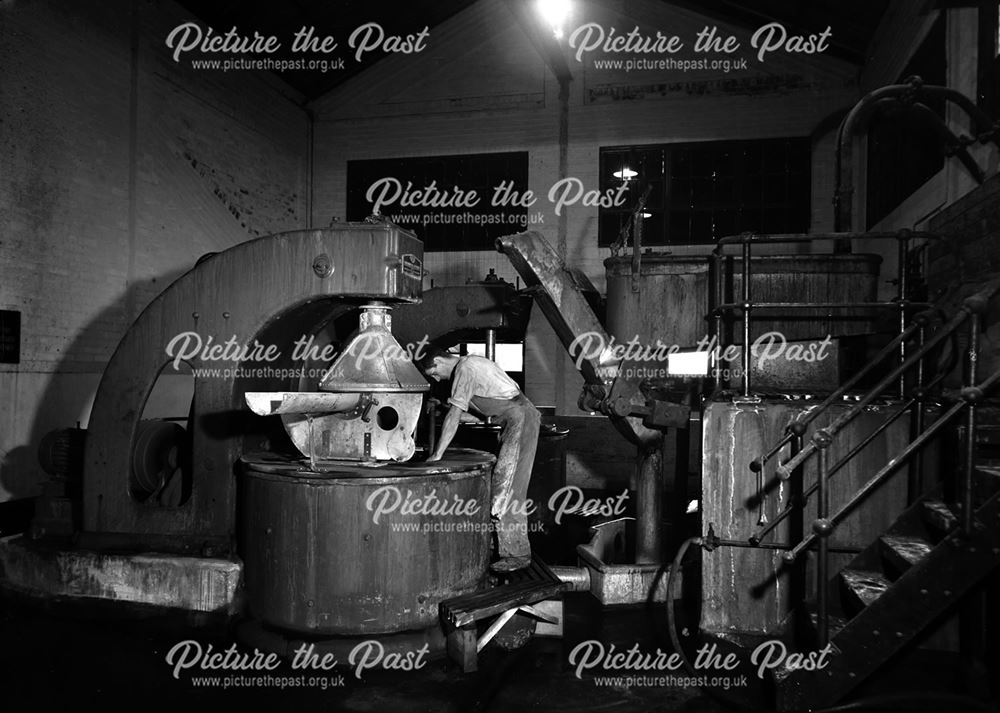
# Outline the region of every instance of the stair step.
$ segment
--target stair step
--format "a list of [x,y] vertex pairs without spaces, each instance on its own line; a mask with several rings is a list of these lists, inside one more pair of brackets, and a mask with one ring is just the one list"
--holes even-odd
[[891,582],[880,572],[845,569],[840,572],[840,576],[847,589],[849,596],[855,600],[862,607],[867,607],[878,598],[891,586]]
[[922,517],[925,523],[942,533],[948,533],[958,525],[958,518],[951,509],[945,502],[938,500],[928,500],[923,503]]
[[[828,614],[828,632],[829,638],[833,638],[838,633],[847,625],[848,619],[838,615],[832,614]],[[818,612],[812,607],[809,611],[809,619],[814,631],[818,630]]]
[[1000,466],[994,465],[988,465],[984,463],[976,463],[976,467],[973,469],[978,479],[985,482],[995,489],[1000,487]]
[[915,536],[885,535],[880,538],[882,545],[883,553],[892,564],[901,571],[905,571],[920,562],[932,549],[933,545],[922,538]]

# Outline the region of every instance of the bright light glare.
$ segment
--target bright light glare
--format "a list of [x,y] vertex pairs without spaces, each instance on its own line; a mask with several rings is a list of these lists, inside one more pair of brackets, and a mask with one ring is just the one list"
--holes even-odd
[[709,371],[709,362],[710,352],[706,351],[696,351],[692,352],[669,354],[667,362],[668,370],[668,374],[676,376],[706,376]]
[[[519,343],[496,343],[495,348],[495,362],[504,370],[510,372],[522,372],[524,367],[523,360],[523,344]],[[486,351],[486,347],[485,343],[467,343],[467,353],[481,356],[485,356]]]
[[620,170],[613,173],[613,177],[624,180],[628,180],[638,175],[637,172],[627,167]]
[[562,25],[568,17],[570,10],[570,4],[569,0],[538,0],[537,4],[538,12],[547,23],[560,35]]

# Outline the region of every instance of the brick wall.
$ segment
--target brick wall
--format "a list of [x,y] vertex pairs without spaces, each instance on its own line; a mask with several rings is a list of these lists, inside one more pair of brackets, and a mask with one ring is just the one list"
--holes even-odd
[[[946,240],[929,248],[927,279],[932,295],[943,295],[942,305],[950,314],[960,306],[961,300],[982,288],[986,282],[1000,276],[1000,175],[994,175],[980,187],[948,206],[929,221],[928,230],[945,236]],[[979,380],[984,379],[1000,368],[1000,296],[991,302],[983,321],[984,331],[980,335]],[[961,367],[951,378],[951,387],[960,383]],[[967,343],[967,333],[964,329],[959,333],[962,349]]]
[[163,41],[171,28],[192,18],[171,2],[114,0],[102,3],[49,2],[5,3],[0,10],[0,63],[4,74],[0,113],[0,307],[22,313],[20,365],[0,365],[0,391],[10,405],[0,417],[0,500],[33,493],[40,477],[34,456],[39,438],[50,429],[86,421],[92,396],[103,367],[127,327],[150,300],[201,256],[256,236],[306,226],[308,118],[297,96],[274,78],[257,73],[211,73],[172,62]]

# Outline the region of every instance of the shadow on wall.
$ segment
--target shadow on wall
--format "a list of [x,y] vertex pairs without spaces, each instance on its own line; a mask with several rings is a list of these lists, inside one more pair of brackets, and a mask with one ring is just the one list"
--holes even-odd
[[[92,370],[82,371],[80,365],[88,361],[87,349],[105,339],[109,329],[120,328],[122,333],[115,339],[115,348],[125,332],[120,326],[126,319],[129,305],[148,297],[150,293],[171,283],[175,275],[168,280],[153,279],[135,283],[79,330],[51,374],[12,373],[16,410],[29,413],[14,413],[15,418],[32,419],[27,441],[4,453],[0,468],[0,493],[5,490],[11,499],[35,496],[49,476],[41,468],[38,458],[38,448],[43,437],[52,430],[80,425],[86,427],[104,366],[96,363]],[[37,379],[37,387],[30,383],[33,378]],[[33,394],[40,394],[39,398],[33,399]]]

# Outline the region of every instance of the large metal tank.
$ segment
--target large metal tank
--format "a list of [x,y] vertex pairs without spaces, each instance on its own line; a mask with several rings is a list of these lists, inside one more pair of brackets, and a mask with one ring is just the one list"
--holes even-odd
[[[705,532],[710,526],[719,538],[744,542],[788,505],[793,493],[792,481],[780,482],[759,505],[753,500],[761,480],[749,468],[750,461],[766,452],[783,436],[786,426],[802,413],[816,406],[813,400],[763,400],[754,403],[708,402],[703,417],[702,518]],[[782,564],[782,550],[724,546],[702,555],[702,630],[710,633],[768,635],[779,633],[801,598],[814,596],[815,586],[811,559],[805,581],[805,591],[794,591],[789,569]],[[907,469],[905,465],[838,526],[830,538],[831,547],[858,549],[865,547],[887,528],[907,503]],[[848,501],[874,474],[909,443],[909,420],[904,414],[829,479],[828,491],[831,514]],[[885,402],[869,406],[840,432],[828,450],[831,467],[901,407],[899,403]],[[803,533],[793,537],[791,516],[777,526],[764,542],[796,545]],[[833,405],[810,425],[804,439],[845,413],[851,403]],[[776,458],[768,463],[762,476],[764,482],[775,483],[774,466],[790,456],[787,445]],[[815,494],[809,501],[802,518],[802,528],[808,534],[817,509]],[[804,467],[803,488],[809,488],[816,480],[816,457],[812,457]],[[850,561],[851,554],[831,554],[830,563],[831,576]]]
[[483,452],[452,448],[442,461],[381,464],[376,467],[340,463],[326,472],[313,472],[298,462],[265,453],[243,458],[242,527],[247,601],[251,616],[280,629],[319,635],[362,635],[391,633],[437,626],[439,602],[483,588],[490,559],[490,477],[494,456]]
[[[707,320],[712,286],[709,256],[683,256],[649,252],[641,255],[638,281],[633,279],[632,256],[613,257],[605,260],[607,283],[607,329],[620,343],[637,337],[641,344],[654,344],[658,340],[666,346],[692,347],[709,334],[711,326]],[[751,297],[754,302],[863,302],[876,300],[880,256],[868,254],[837,254],[833,255],[784,255],[752,257]],[[827,309],[772,310],[754,317],[751,323],[751,337],[778,330],[790,341],[865,334],[876,331],[871,315],[838,310],[833,317]],[[727,257],[723,282],[726,286],[726,301],[742,302],[742,258]],[[742,335],[740,314],[733,315],[733,334]]]

